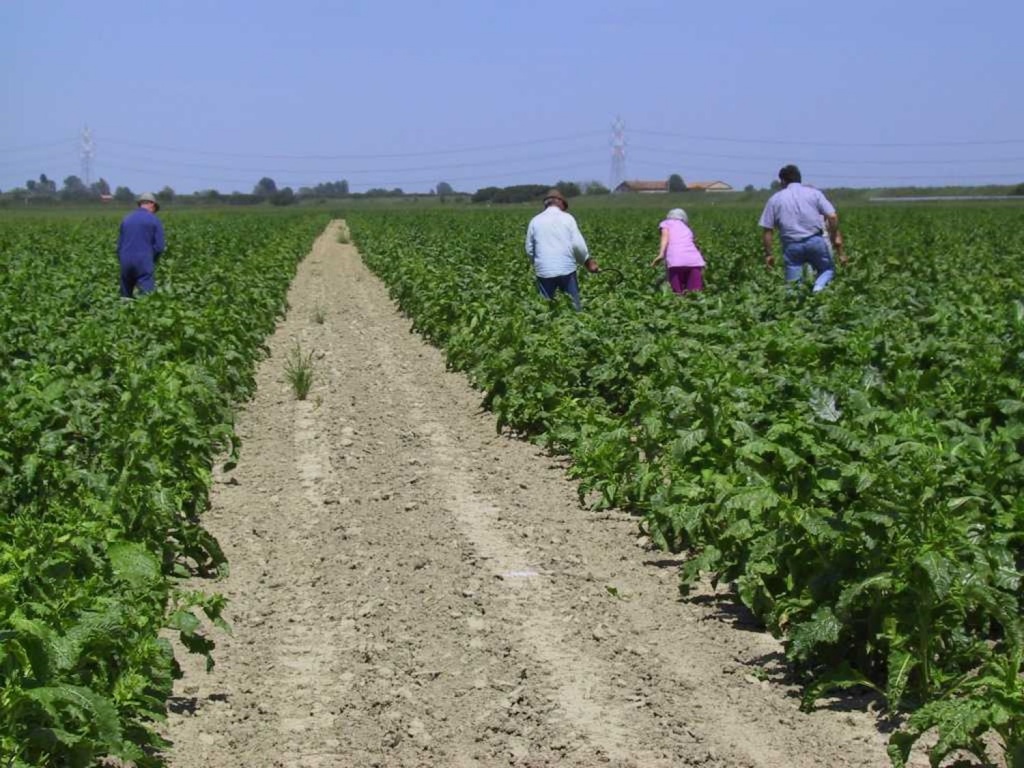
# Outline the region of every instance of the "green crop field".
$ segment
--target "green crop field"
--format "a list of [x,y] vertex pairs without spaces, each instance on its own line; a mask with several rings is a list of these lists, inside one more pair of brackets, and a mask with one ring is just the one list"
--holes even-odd
[[[704,293],[680,298],[666,291],[650,261],[656,255],[661,208],[573,205],[583,232],[605,273],[581,276],[584,312],[538,298],[522,244],[532,208],[358,208],[347,215],[351,236],[419,333],[445,350],[450,366],[467,373],[498,425],[568,457],[585,503],[628,509],[659,547],[683,554],[682,593],[704,578],[734,586],[735,596],[783,643],[805,690],[804,707],[844,688],[870,688],[907,721],[889,743],[893,763],[902,766],[920,734],[937,726],[936,760],[960,747],[983,755],[983,739],[997,736],[1015,768],[1024,766],[1024,627],[1021,574],[1024,556],[1024,211],[1018,206],[855,208],[841,212],[851,263],[822,294],[784,288],[780,270],[764,270],[754,207],[706,205],[687,206],[709,264]],[[224,568],[224,554],[202,525],[214,460],[238,457],[233,408],[253,391],[255,369],[298,264],[328,220],[325,211],[167,212],[168,253],[158,266],[158,292],[134,302],[117,298],[116,219],[110,215],[10,216],[0,220],[0,682],[0,766],[90,765],[106,754],[147,766],[161,764],[154,724],[163,718],[177,664],[160,631],[174,629],[189,650],[212,657],[207,622],[222,624],[223,598],[184,589],[183,578]]]
[[93,766],[98,756],[113,755],[143,765],[159,764],[150,748],[161,743],[151,727],[162,718],[177,666],[168,643],[157,635],[164,628],[175,630],[188,650],[209,656],[213,643],[202,631],[200,615],[222,626],[223,598],[184,590],[180,577],[222,569],[225,559],[216,541],[201,527],[215,456],[238,453],[231,407],[252,390],[254,365],[284,305],[286,292],[297,264],[325,224],[326,216],[230,215],[166,216],[170,247],[158,269],[159,292],[134,302],[117,298],[116,218],[22,217],[0,221],[0,487],[0,766]]
[[705,293],[682,298],[665,292],[649,262],[657,252],[659,211],[580,209],[577,219],[605,274],[581,276],[584,312],[574,313],[566,300],[549,307],[536,294],[522,244],[528,212],[399,214],[361,212],[348,218],[356,243],[421,333],[446,349],[450,366],[467,372],[503,426],[570,456],[582,497],[634,511],[659,547],[687,554],[681,590],[706,577],[734,584],[738,598],[780,639],[805,685],[805,708],[834,690],[864,685],[879,692],[892,710],[914,713],[889,744],[894,765],[902,765],[920,734],[937,725],[936,759],[960,746],[982,754],[982,735],[994,729],[1016,766],[1024,765],[1021,572],[1024,550],[1024,211],[1017,207],[854,209],[842,218],[852,262],[823,294],[784,290],[780,269],[768,274],[762,264],[754,209],[704,207],[690,212],[708,262]]

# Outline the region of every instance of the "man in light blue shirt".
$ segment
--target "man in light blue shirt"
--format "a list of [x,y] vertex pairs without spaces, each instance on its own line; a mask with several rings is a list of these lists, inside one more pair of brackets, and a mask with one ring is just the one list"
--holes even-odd
[[569,204],[559,189],[551,189],[546,195],[543,202],[544,209],[531,220],[528,226],[525,245],[526,252],[533,264],[539,293],[546,299],[553,300],[558,290],[568,293],[576,310],[581,309],[576,269],[578,264],[583,264],[588,271],[597,272],[599,268],[595,260],[590,257],[587,245],[573,216],[567,212]]
[[773,230],[778,229],[782,246],[786,282],[795,282],[801,280],[804,265],[809,264],[815,272],[814,293],[823,290],[836,274],[829,243],[824,239],[823,224],[833,248],[843,266],[848,262],[835,208],[818,189],[802,185],[800,169],[794,165],[787,165],[778,172],[782,188],[767,201],[759,222],[763,230],[762,237],[766,265],[769,269],[774,266],[773,245]]

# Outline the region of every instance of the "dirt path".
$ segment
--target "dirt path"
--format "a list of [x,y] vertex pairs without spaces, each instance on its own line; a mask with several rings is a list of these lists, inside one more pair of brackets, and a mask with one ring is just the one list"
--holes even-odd
[[[638,545],[635,519],[582,510],[561,466],[529,444],[495,435],[494,422],[461,376],[446,371],[442,355],[413,335],[380,282],[363,266],[354,247],[337,243],[337,221],[318,240],[291,287],[290,313],[270,342],[272,354],[258,370],[259,392],[239,418],[244,453],[236,471],[217,480],[208,524],[227,551],[232,573],[219,587],[229,598],[233,637],[218,636],[217,666],[209,676],[190,660],[166,730],[175,743],[168,756],[174,768],[222,766],[705,766],[738,767],[885,766],[884,740],[869,713],[828,710],[800,714],[795,689],[756,677],[761,664],[779,659],[779,645],[715,601],[679,602],[674,564]],[[316,378],[308,401],[294,401],[283,371],[287,351],[297,342],[315,352]]]

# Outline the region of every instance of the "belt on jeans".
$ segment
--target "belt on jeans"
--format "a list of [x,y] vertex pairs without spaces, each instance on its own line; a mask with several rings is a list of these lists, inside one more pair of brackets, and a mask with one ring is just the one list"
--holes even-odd
[[823,237],[823,232],[818,232],[798,240],[793,240],[789,242],[796,244],[801,244],[806,242],[816,237]]

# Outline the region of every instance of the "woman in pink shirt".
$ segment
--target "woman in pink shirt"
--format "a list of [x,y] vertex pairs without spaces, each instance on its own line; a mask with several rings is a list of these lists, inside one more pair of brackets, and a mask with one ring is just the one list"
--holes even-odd
[[674,208],[667,213],[665,220],[660,223],[661,237],[659,254],[652,263],[652,267],[664,260],[666,264],[669,283],[673,291],[678,294],[690,291],[701,291],[703,287],[702,273],[706,263],[697,245],[694,234],[688,225],[688,218],[684,209]]

